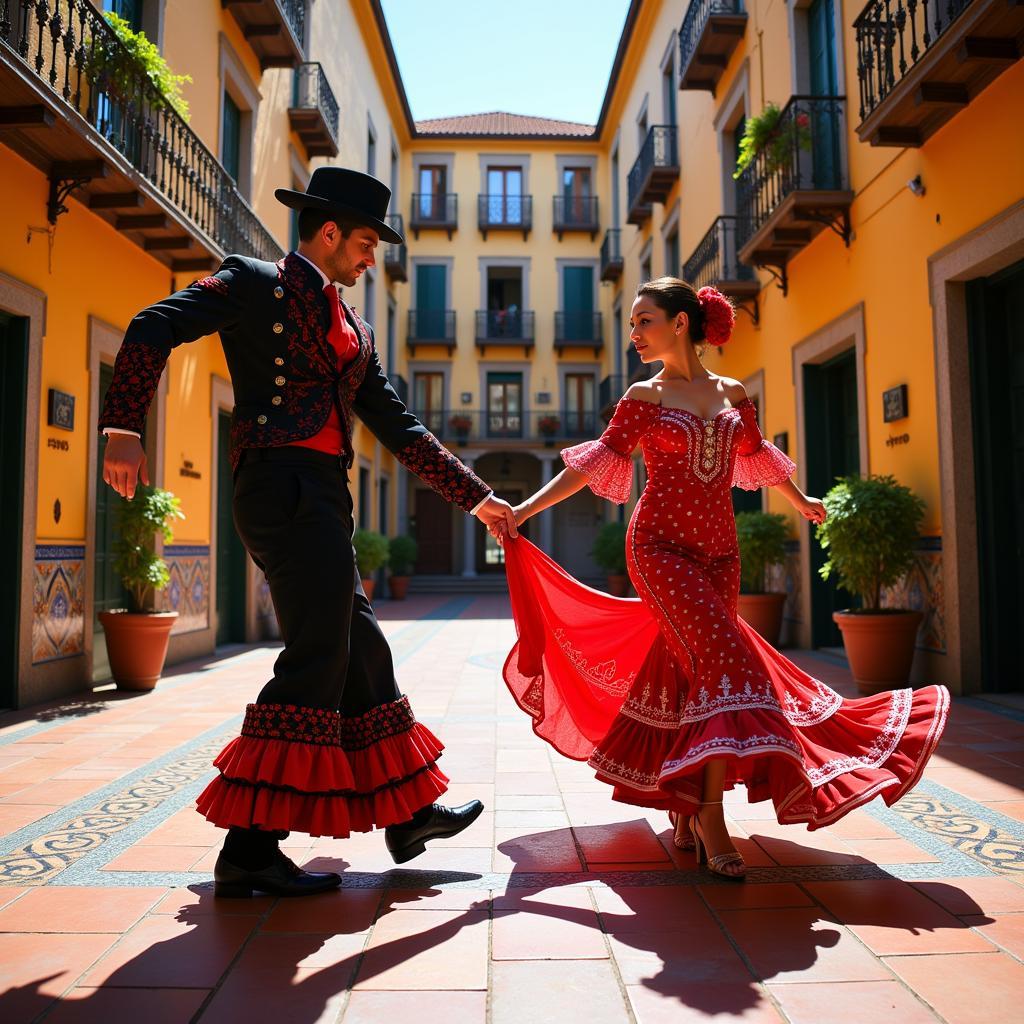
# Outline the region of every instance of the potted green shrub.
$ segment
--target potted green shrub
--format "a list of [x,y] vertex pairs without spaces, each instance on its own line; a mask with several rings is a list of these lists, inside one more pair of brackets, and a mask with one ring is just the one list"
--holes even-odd
[[387,538],[375,531],[358,529],[354,533],[352,541],[356,557],[357,566],[367,598],[372,601],[374,590],[373,574],[388,563],[389,547]]
[[628,585],[625,546],[627,527],[622,522],[613,521],[605,524],[598,533],[591,553],[598,565],[606,571],[608,591],[614,596],[623,597],[627,595]]
[[909,609],[882,608],[883,589],[894,586],[913,568],[915,547],[925,507],[921,499],[891,476],[841,477],[823,499],[828,517],[817,528],[816,536],[828,556],[819,573],[826,580],[837,574],[840,587],[859,599],[862,607],[835,612],[833,617],[841,631],[851,670],[862,694],[906,685],[910,675],[921,612]]
[[178,616],[178,612],[156,611],[156,594],[166,588],[170,578],[167,564],[156,552],[156,535],[160,535],[166,544],[173,540],[170,521],[184,519],[179,500],[169,491],[146,485],[139,485],[132,501],[123,501],[118,508],[117,535],[114,545],[114,571],[120,578],[129,600],[130,608],[100,612],[99,618],[104,630],[112,675],[119,688],[130,690],[150,690],[154,688],[162,672],[168,648],[170,632]]
[[399,535],[389,539],[389,553],[388,562],[391,572],[389,579],[390,596],[396,600],[404,600],[407,595],[409,579],[418,557],[418,546],[415,539],[406,535]]
[[759,511],[743,511],[735,516],[741,568],[741,589],[738,600],[738,614],[772,646],[779,645],[786,593],[768,591],[768,571],[771,566],[783,563],[785,559],[785,546],[789,532],[788,518],[784,515]]
[[806,111],[796,109],[786,121],[781,120],[783,111],[777,105],[769,102],[759,114],[745,120],[735,172],[732,176],[737,180],[761,153],[765,153],[765,170],[769,173],[775,173],[793,160],[796,148],[810,152],[813,143],[810,116]]

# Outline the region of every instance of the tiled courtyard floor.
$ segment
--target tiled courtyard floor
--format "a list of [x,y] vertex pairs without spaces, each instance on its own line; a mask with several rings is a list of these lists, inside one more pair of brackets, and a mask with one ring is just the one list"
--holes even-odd
[[[343,870],[346,886],[336,893],[305,900],[214,901],[208,881],[221,836],[191,808],[211,772],[210,758],[240,725],[241,711],[268,675],[274,649],[236,649],[219,660],[173,668],[152,695],[125,695],[113,691],[0,718],[0,1021],[276,1022],[460,1022],[792,1022],[796,1024],[1010,1020],[1024,990],[1024,714],[977,700],[956,700],[945,740],[918,789],[893,810],[876,802],[818,833],[777,825],[767,804],[747,805],[741,790],[727,801],[732,828],[752,870],[747,884],[713,883],[671,845],[665,816],[613,803],[585,766],[562,760],[536,739],[499,678],[514,633],[504,598],[485,596],[383,602],[378,609],[416,712],[448,744],[442,765],[453,780],[450,801],[483,798],[488,810],[472,828],[397,871],[378,833],[336,842],[294,835],[286,845],[299,864]],[[833,662],[800,654],[801,665],[849,693],[846,673]]]

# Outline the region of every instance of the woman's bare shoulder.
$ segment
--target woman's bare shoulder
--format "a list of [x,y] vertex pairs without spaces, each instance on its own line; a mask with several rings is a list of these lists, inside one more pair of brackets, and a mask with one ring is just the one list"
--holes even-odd
[[661,399],[660,388],[657,387],[657,382],[649,381],[639,381],[632,384],[623,395],[623,399],[627,399],[641,401],[656,405],[660,404]]
[[745,400],[747,396],[744,385],[739,381],[732,378],[722,376],[718,378],[718,382],[730,404],[734,406]]

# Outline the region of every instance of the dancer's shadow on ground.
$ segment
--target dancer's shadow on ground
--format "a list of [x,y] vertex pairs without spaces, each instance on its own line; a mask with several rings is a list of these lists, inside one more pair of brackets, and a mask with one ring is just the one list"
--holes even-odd
[[[557,921],[607,935],[625,985],[648,989],[700,1012],[739,1015],[762,1000],[756,983],[807,970],[842,938],[838,922],[820,906],[806,907],[772,943],[770,955],[752,958],[743,951],[748,937],[726,932],[692,885],[630,885],[629,874],[603,875],[607,890],[598,902],[599,920],[592,909],[562,895],[573,883],[594,876],[535,871],[538,856],[559,832],[575,843],[571,829],[515,837],[497,848],[514,861],[506,889],[490,902],[459,903],[459,909],[430,917],[421,928],[396,928],[391,939],[385,916],[402,909],[452,906],[450,887],[473,888],[473,882],[487,883],[479,875],[459,872],[401,869],[369,878],[348,872],[348,882],[377,881],[378,888],[347,887],[322,896],[252,905],[244,901],[214,900],[210,884],[188,887],[201,895],[197,904],[183,906],[176,916],[189,930],[152,944],[120,963],[108,973],[87,979],[98,987],[81,999],[68,1000],[46,1015],[47,1021],[85,1021],[113,1002],[109,989],[213,989],[186,1012],[194,1020],[212,1022],[277,1018],[308,1024],[342,1001],[355,982],[367,982],[458,937],[465,929],[486,929],[489,915],[528,914],[535,919],[539,937]],[[53,983],[63,988],[69,982],[53,970],[40,971],[39,979],[0,995],[0,1018],[7,1024],[36,1020],[53,1006]],[[867,905],[859,910],[856,924],[888,924]],[[903,929],[928,932],[934,925],[934,915],[926,921],[901,920]],[[308,866],[344,870],[346,862],[321,858]],[[374,943],[366,949],[366,929],[377,922]],[[234,943],[238,951],[228,963],[223,951]],[[258,927],[251,914],[262,906]],[[288,920],[273,919],[285,907]],[[181,965],[169,978],[167,965]],[[963,901],[982,913],[962,891]],[[757,885],[755,870],[746,885]],[[130,947],[132,932],[120,941]]]

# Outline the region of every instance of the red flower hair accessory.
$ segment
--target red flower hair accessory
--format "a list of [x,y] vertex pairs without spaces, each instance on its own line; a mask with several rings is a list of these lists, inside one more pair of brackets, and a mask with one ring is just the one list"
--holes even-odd
[[706,341],[713,346],[722,346],[730,340],[735,320],[735,310],[729,299],[714,287],[707,286],[698,290],[697,297],[704,316],[704,332]]

